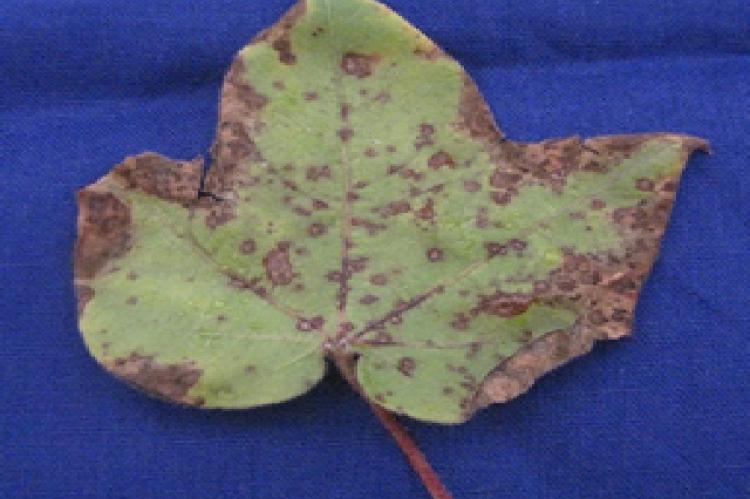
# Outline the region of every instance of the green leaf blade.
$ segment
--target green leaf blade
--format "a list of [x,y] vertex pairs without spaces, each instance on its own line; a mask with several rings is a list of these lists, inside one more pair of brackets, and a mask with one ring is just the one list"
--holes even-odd
[[302,1],[237,55],[224,82],[213,161],[204,184],[211,196],[197,196],[201,164],[175,161],[149,154],[128,159],[104,179],[81,192],[76,268],[81,329],[91,353],[115,374],[162,397],[204,407],[247,408],[282,401],[306,392],[324,375],[325,359],[353,361],[355,387],[374,403],[415,418],[442,423],[465,422],[479,407],[517,397],[545,372],[587,352],[595,341],[629,335],[638,293],[656,257],[683,166],[694,150],[708,148],[702,140],[678,134],[649,134],[582,139],[575,137],[523,144],[504,139],[477,88],[460,66],[417,30],[382,5],[369,0]]

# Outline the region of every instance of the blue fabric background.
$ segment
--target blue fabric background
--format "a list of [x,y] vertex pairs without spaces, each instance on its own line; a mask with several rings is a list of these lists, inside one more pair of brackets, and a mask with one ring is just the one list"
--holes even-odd
[[[634,339],[598,346],[591,355],[545,377],[529,394],[507,405],[486,410],[465,426],[445,427],[406,422],[457,498],[736,498],[750,496],[750,340],[750,192],[748,146],[750,130],[750,3],[745,0],[589,0],[419,1],[391,0],[390,4],[460,60],[475,77],[510,139],[529,141],[558,136],[665,130],[687,132],[710,139],[716,154],[694,158],[687,169],[661,256],[639,304]],[[1,0],[0,5],[0,395],[0,497],[45,498],[420,498],[426,493],[366,406],[333,374],[307,396],[277,407],[229,413],[180,409],[148,398],[109,377],[88,356],[76,330],[70,261],[75,229],[74,191],[99,177],[126,155],[150,149],[181,159],[204,153],[212,140],[220,80],[234,52],[287,8],[290,0]]]

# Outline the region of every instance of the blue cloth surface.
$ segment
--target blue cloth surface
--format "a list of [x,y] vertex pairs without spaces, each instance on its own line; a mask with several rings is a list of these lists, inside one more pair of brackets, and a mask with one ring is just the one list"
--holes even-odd
[[[660,258],[638,304],[634,338],[597,346],[592,354],[544,377],[526,396],[482,412],[464,426],[446,427],[404,421],[457,498],[737,498],[750,496],[750,290],[750,156],[750,3],[745,0],[485,0],[392,0],[388,3],[459,59],[478,82],[506,134],[513,140],[534,141],[549,137],[648,131],[681,131],[710,139],[715,154],[695,156],[687,168]],[[77,332],[70,260],[75,231],[75,190],[97,179],[128,154],[151,150],[185,160],[204,153],[212,142],[220,80],[235,51],[289,7],[289,0],[2,0],[0,8],[0,360],[0,498],[418,498],[427,496],[385,431],[365,406],[337,376],[330,375],[309,394],[289,403],[251,411],[205,412],[174,407],[144,396],[110,377],[88,356]]]

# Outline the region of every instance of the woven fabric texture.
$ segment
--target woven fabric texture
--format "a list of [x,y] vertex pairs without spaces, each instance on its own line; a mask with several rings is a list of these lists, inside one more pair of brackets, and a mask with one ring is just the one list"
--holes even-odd
[[[508,137],[522,142],[578,134],[583,136],[642,131],[680,131],[710,139],[715,154],[694,156],[686,171],[661,256],[641,297],[633,338],[600,346],[590,355],[546,376],[525,397],[484,411],[464,426],[446,427],[404,421],[457,498],[737,498],[750,496],[750,290],[750,3],[745,0],[430,0],[389,0],[389,4],[455,56],[476,79]],[[366,407],[337,376],[330,375],[307,396],[289,403],[251,411],[213,412],[183,409],[152,400],[110,377],[88,356],[76,328],[71,259],[75,230],[75,190],[95,180],[126,155],[151,150],[185,160],[206,152],[212,140],[220,81],[235,51],[289,7],[290,0],[3,0],[0,4],[0,376],[0,498],[365,498],[392,499],[428,497],[389,437]]]

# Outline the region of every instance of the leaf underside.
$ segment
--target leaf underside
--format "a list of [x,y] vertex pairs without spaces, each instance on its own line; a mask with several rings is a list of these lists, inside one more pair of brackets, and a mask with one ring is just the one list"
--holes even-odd
[[326,359],[349,359],[359,390],[371,401],[397,413],[432,422],[462,423],[478,408],[520,395],[543,373],[590,350],[595,340],[620,338],[630,333],[636,298],[658,252],[682,168],[693,150],[708,148],[702,139],[676,134],[643,134],[580,139],[576,137],[524,144],[504,139],[475,85],[457,62],[385,6],[370,0],[309,0],[298,3],[276,24],[239,52],[224,81],[216,142],[204,189],[212,195],[198,197],[203,163],[174,161],[150,152],[127,158],[99,181],[80,191],[75,273],[81,331],[90,353],[113,374],[163,399],[206,408],[246,408],[283,401],[307,392],[323,377]]

